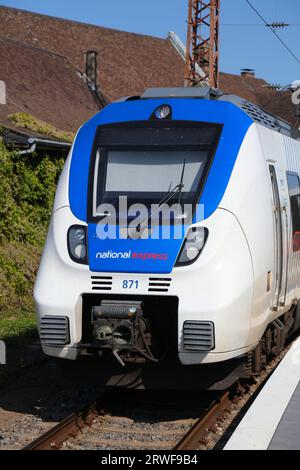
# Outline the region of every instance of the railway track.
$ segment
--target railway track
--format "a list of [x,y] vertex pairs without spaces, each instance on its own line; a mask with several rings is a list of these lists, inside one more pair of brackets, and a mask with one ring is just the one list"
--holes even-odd
[[[24,450],[102,449],[167,450],[190,450],[198,448],[207,433],[215,424],[224,411],[229,409],[231,403],[229,391],[218,394],[205,394],[198,399],[198,404],[193,400],[189,405],[180,403],[176,399],[162,400],[157,393],[150,394],[142,404],[136,402],[138,395],[143,399],[141,392],[137,393],[125,392],[126,397],[120,407],[120,392],[111,391],[104,394],[96,401],[66,418],[43,435],[25,447]],[[183,413],[179,411],[179,404],[183,410]],[[122,407],[126,408],[126,413],[122,412]],[[192,411],[198,408],[198,412]]]
[[[23,450],[156,450],[194,450],[212,448],[224,434],[226,429],[230,427],[233,421],[251,402],[284,356],[290,346],[288,346],[266,366],[254,383],[243,388],[238,383],[229,389],[221,393],[213,392],[188,393],[169,391],[152,392],[143,390],[112,389],[105,392],[96,400],[66,418],[42,435],[26,446]],[[219,436],[211,437],[219,425]],[[210,445],[206,445],[210,439]]]

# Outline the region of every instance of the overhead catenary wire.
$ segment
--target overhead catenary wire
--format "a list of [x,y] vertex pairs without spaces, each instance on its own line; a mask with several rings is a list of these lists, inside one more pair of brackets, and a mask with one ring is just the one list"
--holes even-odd
[[241,27],[248,27],[250,26],[262,28],[260,27],[291,27],[300,26],[300,23],[291,23],[285,24],[282,26],[276,26],[276,24],[275,23],[267,24],[249,23],[224,23],[220,24],[221,27],[226,26],[230,26],[230,27],[234,26]]
[[300,60],[289,47],[285,42],[277,33],[268,23],[258,10],[252,4],[249,0],[246,0],[247,3],[250,7],[264,23],[270,30],[274,35],[281,43],[284,47],[289,53],[297,62],[300,66]]

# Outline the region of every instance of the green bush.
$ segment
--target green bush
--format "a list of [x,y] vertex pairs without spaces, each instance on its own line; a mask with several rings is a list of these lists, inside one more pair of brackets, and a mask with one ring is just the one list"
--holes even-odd
[[0,142],[0,281],[1,285],[0,294],[0,337],[10,331],[13,335],[17,331],[24,332],[28,324],[28,329],[32,329],[33,319],[33,310],[32,289],[40,258],[51,213],[57,182],[65,160],[59,157],[55,158],[44,155],[36,154],[20,155],[15,151],[8,151],[4,144]]
[[42,246],[44,239],[53,203],[56,185],[64,163],[64,158],[55,158],[44,155],[30,154],[21,156],[16,152],[9,152],[0,142],[0,244],[8,242],[18,242],[29,243],[36,246]]
[[0,280],[1,284],[0,297],[0,312],[7,312],[10,310],[21,309],[28,310],[32,309],[32,289],[40,258],[41,248],[28,244],[13,242],[15,243],[6,243],[0,246]]

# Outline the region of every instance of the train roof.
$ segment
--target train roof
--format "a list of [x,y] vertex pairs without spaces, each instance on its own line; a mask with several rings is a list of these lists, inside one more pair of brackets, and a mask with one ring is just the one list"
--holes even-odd
[[224,93],[221,90],[208,87],[184,87],[180,88],[152,88],[148,89],[140,96],[134,96],[123,98],[118,101],[127,101],[142,100],[160,98],[174,98],[197,99],[201,99],[230,102],[244,111],[253,121],[258,123],[273,130],[298,140],[300,140],[300,130],[292,126],[291,124],[279,117],[275,116],[269,112],[238,96]]

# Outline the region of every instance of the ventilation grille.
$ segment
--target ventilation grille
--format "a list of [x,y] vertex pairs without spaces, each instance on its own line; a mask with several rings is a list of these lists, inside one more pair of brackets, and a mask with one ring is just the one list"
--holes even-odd
[[212,322],[200,321],[185,321],[183,327],[183,345],[184,349],[188,350],[201,351],[209,351],[215,348],[214,332],[214,325]]
[[67,317],[61,316],[45,316],[41,318],[40,327],[40,337],[42,344],[49,345],[64,346],[70,342],[69,327],[69,321]]
[[277,124],[276,119],[251,103],[247,101],[243,101],[242,108],[254,121],[264,125],[273,129],[277,129]]
[[154,278],[149,278],[148,289],[149,292],[168,292],[170,286],[171,280],[171,278],[156,278],[152,277]]
[[92,290],[106,291],[110,291],[112,288],[112,277],[108,276],[93,276],[91,277],[92,283]]

